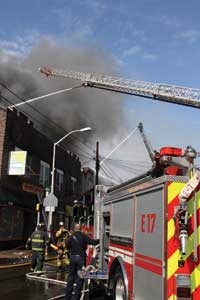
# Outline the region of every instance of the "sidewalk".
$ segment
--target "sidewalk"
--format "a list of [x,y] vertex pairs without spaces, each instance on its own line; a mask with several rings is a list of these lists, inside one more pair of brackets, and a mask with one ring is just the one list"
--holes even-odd
[[[32,252],[31,250],[26,250],[16,249],[17,248],[10,250],[0,251],[0,269],[3,269],[13,267],[19,267],[23,266],[30,265],[31,262]],[[52,253],[45,256],[45,261],[56,259],[56,254],[54,253]]]
[[0,251],[0,268],[3,267],[5,267],[7,265],[19,264],[26,263],[30,263],[32,254],[30,250],[24,250],[18,249],[14,248],[16,249]]

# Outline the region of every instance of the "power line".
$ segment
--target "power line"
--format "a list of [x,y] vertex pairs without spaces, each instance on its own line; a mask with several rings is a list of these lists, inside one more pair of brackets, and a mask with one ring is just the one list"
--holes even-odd
[[123,181],[121,177],[120,179],[120,176],[114,172],[116,171],[113,170],[113,168],[109,167],[107,165],[106,166],[104,162],[104,169],[108,170],[106,171],[112,174],[111,176],[115,177],[116,179],[117,177],[117,181],[122,182]]
[[112,162],[108,162],[106,163],[111,163],[115,165],[116,166],[120,167],[120,168],[124,167],[123,168],[131,169],[138,168],[144,168],[142,169],[150,167],[149,166],[148,164],[142,165],[135,163],[129,164],[121,162],[115,161]]
[[[41,120],[37,119],[25,111],[21,109],[21,111],[31,118],[33,120],[45,127],[50,128],[57,126],[56,127],[67,133],[66,129],[65,129],[42,113],[37,109],[28,103],[21,97],[14,92],[4,84],[0,82],[0,85],[7,90],[14,96],[27,105],[34,111],[48,121],[49,122],[44,124]],[[132,170],[136,171],[137,168],[133,167],[134,168],[130,168],[130,163],[134,164],[134,162],[119,160],[110,159],[102,156],[102,162],[106,159],[116,164],[120,162],[123,166],[124,170],[125,168],[131,172]],[[81,153],[76,150],[72,151],[79,156],[92,160],[94,160],[93,154],[90,154],[90,153],[86,151],[75,143],[73,146],[73,148],[77,149],[78,147],[81,151]],[[78,141],[81,145],[86,147],[93,151],[94,154],[95,151],[90,144],[84,144],[76,137],[72,137],[73,139]],[[11,107],[15,107],[14,103],[3,96],[1,96],[7,103],[12,104]],[[132,134],[135,132],[135,128],[134,131],[130,133]],[[62,147],[61,148],[66,151],[67,150]],[[120,182],[123,179],[119,178]],[[129,164],[128,166],[125,165]],[[77,88],[79,87],[74,87]]]
[[[1,82],[0,81],[0,85],[7,90],[14,96],[21,101],[31,108],[31,109],[37,113],[45,119],[50,123],[52,124],[66,133],[67,133],[67,130],[62,127],[58,124],[52,120],[50,119],[45,115],[37,109],[30,104],[26,102],[23,98],[14,92],[4,84]],[[71,137],[76,140],[81,144],[84,146],[86,146],[94,151],[95,151],[92,147],[87,144],[86,145],[81,142],[77,137]],[[38,122],[44,126],[44,124],[40,121],[37,120],[37,122]],[[29,115],[29,117],[33,119],[32,115]],[[12,107],[14,107],[13,103],[11,101]],[[20,110],[22,111],[28,115],[24,110]],[[78,88],[77,86],[76,88]],[[80,88],[80,85],[79,86]]]
[[143,164],[142,162],[142,164],[135,162],[131,162],[131,161],[128,163],[121,161],[117,161],[118,160],[114,161],[109,161],[106,163],[114,164],[114,165],[126,168],[147,168],[151,166],[151,164],[145,163],[147,164]]
[[[88,153],[87,152],[85,153],[89,155],[84,155],[83,150],[84,149],[80,149],[83,151],[81,153],[77,151],[73,151],[76,155],[81,156],[84,158],[89,159],[87,160],[91,161],[96,159]],[[130,172],[132,171],[137,172],[138,170],[138,168],[127,166],[123,166],[123,169],[126,169],[127,172],[127,168]],[[120,160],[118,160],[108,159],[107,163],[109,161],[116,164],[122,164],[126,161]],[[44,124],[41,121],[33,117],[27,113],[25,114],[29,116],[33,119],[33,120],[39,123]],[[11,104],[13,104],[14,103],[6,98],[7,97],[2,96],[2,99],[8,103]],[[63,146],[59,145],[59,147],[66,151],[66,150]],[[115,177],[119,179],[118,180],[122,181],[123,180],[119,177],[117,176]],[[122,165],[121,166],[117,168],[122,168]],[[21,108],[20,110],[23,112],[24,112]],[[47,125],[46,123],[46,127],[50,127]],[[110,171],[109,170],[106,171],[110,173]],[[111,172],[112,174],[113,170],[113,168]],[[127,162],[131,163],[130,162],[130,161],[127,161]],[[54,142],[51,140],[50,138],[51,142]],[[108,176],[111,177],[111,176],[112,175]],[[107,168],[108,169],[108,165]]]
[[[87,156],[82,153],[81,154],[75,151],[71,151],[74,152],[76,155],[81,156],[85,158],[88,159],[92,158],[90,157],[92,156]],[[2,96],[2,99],[8,103],[11,104],[12,104],[14,103],[6,98],[7,97]],[[36,119],[28,114],[27,112],[26,115],[33,118],[31,119],[37,122],[40,123],[42,123],[37,119]],[[66,150],[66,148],[62,147],[64,146],[59,145],[59,147],[63,149],[65,152]],[[53,142],[53,141],[50,137],[49,139],[51,142],[52,144]],[[23,111],[21,112],[26,113],[21,109],[18,111]],[[49,128],[51,128],[47,125],[46,123],[46,127]]]
[[129,160],[115,159],[111,159],[109,158],[106,160],[111,161],[116,162],[114,161],[130,164],[130,163],[133,164],[137,164],[146,165],[149,163],[146,161],[137,161]]
[[[18,111],[20,111],[27,115],[28,116],[33,120],[43,125],[45,124],[42,123],[44,122],[42,122],[31,115],[25,111],[21,109]],[[13,104],[13,102],[9,100],[4,96],[1,95],[1,98],[7,102],[7,103],[12,104]],[[48,129],[49,128],[52,128],[46,124],[45,125]]]
[[[24,113],[28,116],[33,120],[39,123],[43,124],[41,121],[32,116],[28,113],[25,112],[21,109],[18,110]],[[8,103],[12,105],[14,103],[6,98],[7,97],[2,96],[1,97],[2,99]],[[88,159],[89,158],[90,158],[92,157],[84,156],[84,154],[81,154],[82,156]],[[65,151],[66,151],[66,149],[60,145],[58,146],[61,148]],[[53,141],[50,137],[49,139],[51,142],[52,144],[53,142]],[[51,128],[46,124],[45,126],[49,128]],[[78,154],[74,151],[72,151],[76,154]]]
[[[130,168],[127,166],[122,166],[119,164],[114,167],[116,168],[114,169],[119,170],[120,177],[118,176],[121,182],[128,179],[129,178],[133,177],[133,173],[134,175],[135,176],[142,173],[145,170],[143,169],[148,169],[146,168],[141,168],[140,166],[138,167],[130,167]],[[113,171],[111,172],[114,173],[113,169],[113,165],[111,169],[111,167],[109,168]],[[127,179],[122,180],[121,177],[125,178]],[[108,162],[107,160],[107,164],[108,166]],[[129,174],[131,175],[128,175]]]
[[[20,104],[26,103],[25,104],[27,105],[34,111],[40,115],[44,118],[50,123],[57,127],[66,133],[67,133],[66,129],[65,129],[55,122],[47,117],[37,109],[28,103],[33,100],[33,99],[27,100],[25,100],[14,92],[9,88],[5,85],[1,83],[0,84],[2,86],[9,91],[9,92],[23,102],[19,103],[10,106],[7,108],[14,108]],[[80,143],[85,146],[77,137],[71,137],[76,140]],[[70,90],[82,87],[82,85],[77,86],[72,88],[70,88]],[[43,96],[47,97],[49,95],[45,95]],[[37,97],[36,99],[41,98],[41,97]],[[94,150],[91,146],[90,149]],[[50,95],[53,93],[49,94]],[[58,93],[57,91],[56,93]],[[87,146],[88,148],[88,145]]]
[[[107,177],[111,179],[113,182],[114,180],[116,184],[116,181],[113,177],[113,176],[109,174],[109,172],[105,170],[105,164],[104,167],[101,167],[101,171],[103,171],[103,172],[106,176]],[[117,179],[117,183],[119,184],[120,183]]]

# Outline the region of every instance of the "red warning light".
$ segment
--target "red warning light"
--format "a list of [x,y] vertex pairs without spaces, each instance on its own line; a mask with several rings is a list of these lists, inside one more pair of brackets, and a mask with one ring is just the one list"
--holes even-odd
[[181,148],[168,147],[164,147],[160,149],[160,155],[163,156],[167,155],[172,156],[182,156],[183,154],[183,152]]

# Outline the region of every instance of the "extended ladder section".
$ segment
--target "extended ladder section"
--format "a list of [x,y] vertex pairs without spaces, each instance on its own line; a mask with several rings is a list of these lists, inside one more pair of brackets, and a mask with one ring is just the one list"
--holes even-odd
[[144,132],[143,124],[141,122],[138,124],[138,128],[144,143],[147,150],[150,158],[153,163],[155,162],[155,152],[152,147],[146,136]]
[[159,84],[148,82],[135,80],[131,80],[115,77],[94,74],[90,73],[86,73],[73,71],[62,71],[46,67],[39,68],[40,72],[48,76],[52,76],[68,78],[72,79],[79,80],[83,83],[83,86],[96,87],[94,88],[109,90],[115,92],[133,95],[171,103],[187,106],[193,107],[200,108],[200,89],[195,89],[163,84]]

